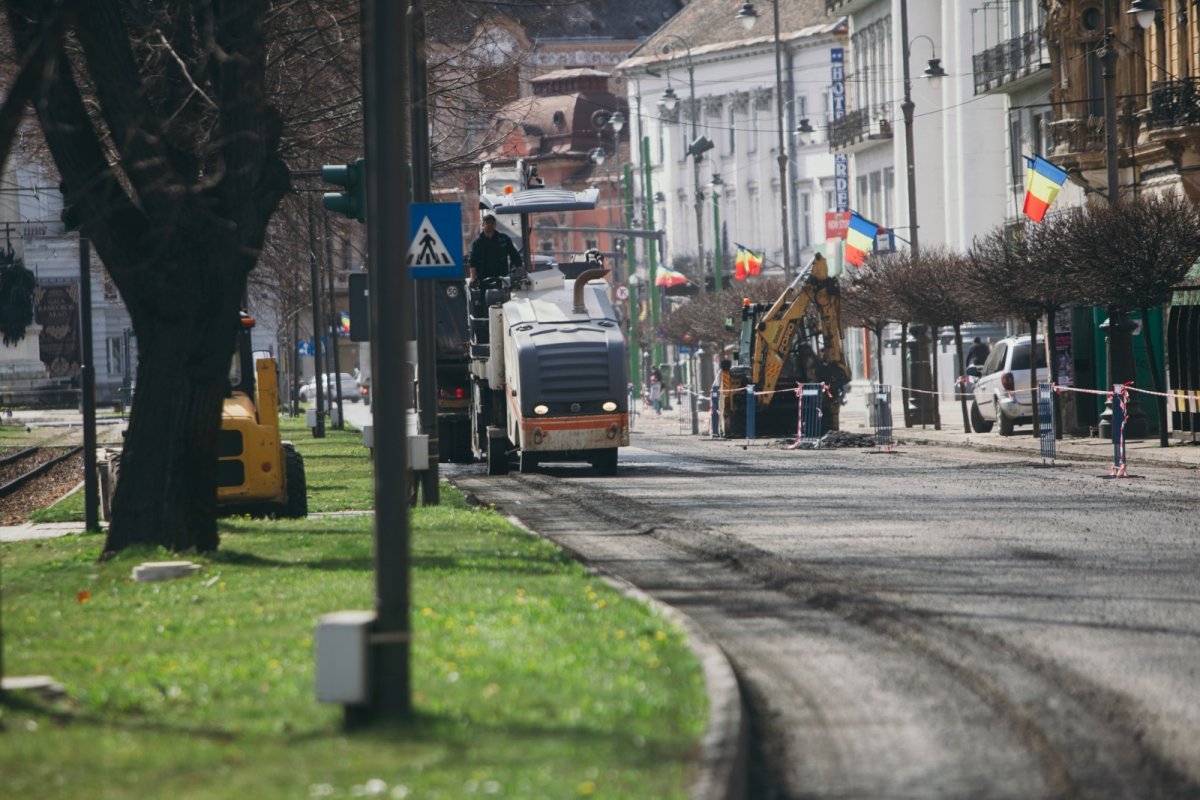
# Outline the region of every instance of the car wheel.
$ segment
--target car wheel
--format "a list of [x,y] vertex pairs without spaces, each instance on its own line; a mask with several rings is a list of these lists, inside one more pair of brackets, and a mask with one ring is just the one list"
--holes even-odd
[[987,433],[991,431],[993,427],[993,422],[983,418],[976,402],[972,401],[970,412],[970,421],[972,429],[975,433]]
[[999,434],[1002,436],[1012,436],[1014,432],[1015,422],[1010,418],[1004,415],[997,404],[996,411],[996,417],[999,424]]

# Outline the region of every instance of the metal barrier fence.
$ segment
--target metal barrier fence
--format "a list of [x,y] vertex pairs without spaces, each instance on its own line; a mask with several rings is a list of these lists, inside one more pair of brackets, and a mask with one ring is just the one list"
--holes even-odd
[[1050,382],[1038,383],[1038,408],[1040,439],[1040,454],[1044,461],[1049,460],[1052,464],[1056,458],[1056,422],[1053,410],[1053,390]]
[[869,424],[874,428],[875,445],[881,450],[890,451],[896,446],[893,435],[893,420],[891,408],[891,400],[892,386],[887,384],[873,384],[868,401]]
[[798,430],[797,437],[801,443],[810,444],[818,448],[820,444],[822,421],[821,398],[823,384],[803,384],[796,389],[799,396]]

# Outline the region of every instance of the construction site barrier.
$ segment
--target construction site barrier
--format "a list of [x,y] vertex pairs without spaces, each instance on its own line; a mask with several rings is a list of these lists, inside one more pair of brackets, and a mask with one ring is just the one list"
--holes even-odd
[[891,400],[892,386],[887,384],[873,384],[867,399],[869,424],[874,430],[874,440],[877,447],[883,451],[891,451],[895,446],[893,431],[893,420],[891,408]]
[[797,441],[819,447],[821,438],[822,418],[821,400],[824,384],[810,384],[798,385],[795,391],[799,399],[798,408],[798,420]]
[[1056,421],[1053,409],[1053,395],[1052,384],[1046,382],[1038,384],[1038,409],[1040,440],[1040,453],[1044,463],[1047,459],[1052,464],[1056,458],[1056,444],[1057,440]]

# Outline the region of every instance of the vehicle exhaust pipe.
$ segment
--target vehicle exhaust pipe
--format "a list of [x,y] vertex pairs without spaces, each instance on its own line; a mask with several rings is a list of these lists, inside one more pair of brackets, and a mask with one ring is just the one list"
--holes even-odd
[[605,277],[611,271],[606,268],[593,268],[584,271],[576,278],[574,288],[574,307],[573,312],[578,314],[587,312],[583,300],[583,292],[584,288],[588,282]]

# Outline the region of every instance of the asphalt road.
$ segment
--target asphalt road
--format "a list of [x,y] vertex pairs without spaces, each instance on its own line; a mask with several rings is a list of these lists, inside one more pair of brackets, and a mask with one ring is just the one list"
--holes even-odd
[[860,450],[794,451],[670,435],[662,428],[637,432],[615,478],[599,478],[584,466],[550,466],[542,474],[487,477],[481,467],[443,467],[443,475],[594,563],[688,614],[726,649],[750,707],[754,744],[751,798],[1200,798],[1200,524],[1200,485],[1193,470],[1143,467],[1135,480],[1109,481],[1096,463],[1045,467],[1021,455],[911,446],[889,455]]

